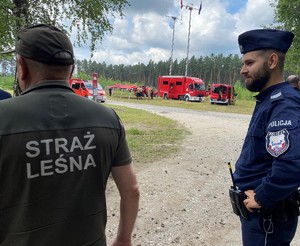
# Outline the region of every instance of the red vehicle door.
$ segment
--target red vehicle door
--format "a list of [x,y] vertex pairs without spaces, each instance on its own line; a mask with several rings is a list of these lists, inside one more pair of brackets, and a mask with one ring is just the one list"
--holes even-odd
[[176,91],[175,87],[174,82],[171,82],[169,85],[169,98],[176,98]]

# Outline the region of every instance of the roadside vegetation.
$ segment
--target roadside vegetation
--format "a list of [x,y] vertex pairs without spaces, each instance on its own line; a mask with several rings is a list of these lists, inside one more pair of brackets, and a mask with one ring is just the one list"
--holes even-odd
[[142,168],[146,162],[148,164],[154,161],[163,158],[175,153],[178,149],[179,145],[186,134],[189,134],[188,130],[184,128],[175,121],[161,116],[152,114],[142,110],[135,109],[119,106],[105,104],[105,105],[114,109],[120,117],[124,125],[128,142],[130,148],[137,168]]

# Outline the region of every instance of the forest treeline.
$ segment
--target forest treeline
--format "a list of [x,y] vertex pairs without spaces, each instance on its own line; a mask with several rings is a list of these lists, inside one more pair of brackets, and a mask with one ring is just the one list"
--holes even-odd
[[[157,87],[157,77],[163,75],[169,75],[170,65],[170,61],[163,61],[155,62],[151,60],[147,64],[141,63],[133,65],[117,65],[107,64],[104,62],[100,63],[95,61],[83,59],[85,60],[76,60],[76,68],[74,76],[80,77],[83,79],[91,79],[92,73],[98,73],[99,78],[101,78],[119,83],[129,83]],[[205,82],[206,86],[213,83],[222,83],[234,85],[237,81],[243,81],[243,77],[240,75],[241,63],[241,57],[238,55],[233,55],[223,56],[222,54],[216,55],[212,54],[208,56],[196,58],[194,55],[189,59],[187,75],[200,78]],[[5,60],[1,60],[2,68],[2,75],[15,75],[15,63],[14,58],[6,58]],[[172,71],[171,75],[184,75],[186,66],[186,58],[179,61],[177,59],[172,62]],[[287,70],[285,74],[290,74]]]
[[[151,60],[147,64],[139,63],[135,65],[111,65],[104,63],[106,62],[99,63],[89,60],[78,60],[76,63],[77,74],[85,74],[90,75],[94,72],[105,78],[120,82],[127,83],[143,84],[155,87],[157,86],[157,77],[163,75],[169,75],[170,69],[170,61],[163,61],[155,62]],[[212,54],[208,56],[197,58],[193,55],[190,59],[188,65],[187,75],[200,78],[207,84],[218,83],[233,84],[242,78],[240,74],[241,60],[238,55],[229,55],[225,57],[221,54],[217,55]],[[172,62],[172,70],[171,75],[185,75],[186,59],[178,61],[177,59]]]

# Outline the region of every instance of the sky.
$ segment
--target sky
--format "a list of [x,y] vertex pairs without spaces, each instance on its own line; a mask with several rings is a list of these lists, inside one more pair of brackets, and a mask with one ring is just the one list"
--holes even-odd
[[[169,60],[171,56],[173,32],[174,34],[173,55],[173,60],[177,59],[178,61],[187,58],[222,54],[226,56],[230,54],[240,54],[237,42],[238,35],[247,30],[261,28],[264,26],[268,26],[273,23],[274,14],[274,10],[270,5],[270,0],[202,0],[202,9],[200,15],[197,15],[201,0],[183,0],[183,8],[181,8],[181,0],[129,0],[131,5],[124,10],[125,17],[121,18],[119,17],[112,19],[113,32],[105,35],[102,43],[98,44],[92,58],[90,57],[89,44],[75,48],[75,55],[77,60],[90,59],[99,63],[105,62],[108,66],[109,64],[118,65],[134,65],[140,63],[148,64],[150,60],[156,62]],[[174,20],[171,17],[176,17],[174,33]],[[191,11],[185,6],[191,6]],[[187,39],[190,32],[190,40]]]

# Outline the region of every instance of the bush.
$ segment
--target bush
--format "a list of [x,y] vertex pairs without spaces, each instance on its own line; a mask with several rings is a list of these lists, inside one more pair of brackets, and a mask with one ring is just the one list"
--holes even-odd
[[237,81],[234,85],[235,93],[236,91],[238,99],[249,100],[254,100],[253,96],[254,97],[257,93],[254,93],[247,90],[244,85],[241,81]]

